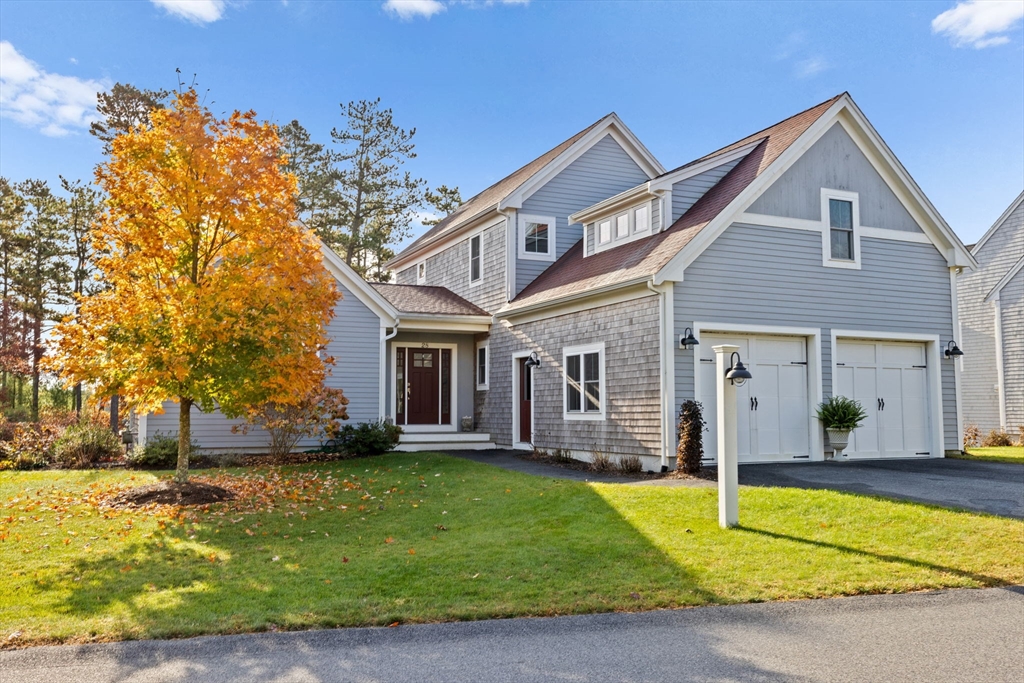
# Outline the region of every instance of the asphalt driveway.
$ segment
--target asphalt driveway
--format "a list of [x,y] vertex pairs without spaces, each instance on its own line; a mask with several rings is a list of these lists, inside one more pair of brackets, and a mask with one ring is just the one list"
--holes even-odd
[[790,463],[739,466],[739,481],[740,485],[828,489],[875,495],[964,509],[1024,519],[1024,466],[1013,463],[977,462],[953,459],[914,460]]

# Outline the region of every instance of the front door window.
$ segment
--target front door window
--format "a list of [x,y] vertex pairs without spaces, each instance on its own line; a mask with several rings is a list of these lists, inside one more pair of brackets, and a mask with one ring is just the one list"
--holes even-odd
[[438,349],[407,347],[396,347],[395,354],[396,401],[395,405],[396,423],[402,425],[445,425],[451,423],[452,393],[452,349]]

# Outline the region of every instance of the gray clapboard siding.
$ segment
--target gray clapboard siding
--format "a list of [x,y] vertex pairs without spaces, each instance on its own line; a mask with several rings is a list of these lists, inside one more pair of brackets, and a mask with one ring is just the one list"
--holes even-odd
[[859,193],[860,225],[913,232],[922,232],[907,210],[839,123],[836,123],[749,207],[748,212],[777,216],[782,216],[821,221],[821,187]]
[[[326,382],[328,386],[341,388],[350,402],[348,406],[349,423],[378,420],[379,415],[380,319],[346,288],[338,282],[343,298],[337,305],[334,318],[328,327],[329,343],[326,352],[336,359],[336,364]],[[204,413],[195,408],[191,420],[192,432],[201,449],[211,451],[261,452],[267,448],[268,435],[260,429],[251,429],[247,435],[231,434],[232,426],[245,424],[241,419],[230,420],[217,411]],[[146,417],[145,439],[156,433],[173,434],[178,433],[179,404],[166,401],[163,414],[151,414]],[[320,440],[313,438],[300,441],[299,447],[316,446]]]
[[[580,224],[569,225],[567,217],[571,214],[649,180],[646,174],[609,134],[600,140],[525,201],[520,213],[530,215],[553,216],[556,220],[556,258],[561,256],[582,238],[583,230]],[[516,259],[516,295],[553,262]],[[509,246],[518,252],[518,243]]]
[[1024,436],[1020,430],[1024,425],[1024,270],[1020,270],[1003,288],[1000,294],[1000,310],[1002,318],[1004,368],[1004,380],[1006,395],[1006,405],[1007,431],[1014,436]]
[[[506,425],[502,430],[487,428],[499,444],[511,445],[512,393],[512,352],[537,351],[543,365],[534,371],[534,445],[545,449],[600,450],[607,454],[660,456],[659,310],[657,296],[644,298],[514,326],[492,335],[490,345],[501,347],[503,359],[498,367],[492,364],[491,393],[501,387],[501,405],[495,406],[504,413],[502,422]],[[605,385],[606,419],[602,421],[563,420],[563,347],[605,342]]]
[[[980,267],[975,272],[965,271],[958,276],[958,303],[961,347],[965,353],[961,360],[961,394],[964,425],[977,425],[983,434],[1001,427],[997,384],[995,306],[984,299],[1024,253],[1024,202],[999,224],[975,255]],[[1018,302],[1015,309],[1006,303],[1013,297],[1013,290],[1007,291],[1016,282],[1010,282],[1004,288],[1000,302],[1003,330],[1002,341],[1005,365],[1013,357],[1014,348],[1020,349],[1022,335],[1011,336],[1008,331],[1024,314],[1023,304]],[[1010,381],[1008,367],[1004,365],[1008,430],[1012,430],[1017,425],[1010,419],[1012,408],[1017,415],[1024,407],[1024,378],[1014,386]]]
[[712,187],[716,184],[738,164],[741,159],[737,159],[685,180],[672,185],[672,219],[673,223],[683,214]]
[[[822,328],[822,374],[826,398],[832,392],[830,336],[831,328],[938,335],[944,343],[952,338],[952,300],[948,267],[944,257],[931,245],[862,237],[862,270],[823,268],[820,235],[815,232],[739,224],[733,224],[686,269],[685,280],[674,285],[675,330],[677,334],[693,321]],[[941,369],[944,431],[947,449],[957,448],[956,400],[953,362],[944,362]],[[693,351],[676,350],[676,404],[693,396]]]

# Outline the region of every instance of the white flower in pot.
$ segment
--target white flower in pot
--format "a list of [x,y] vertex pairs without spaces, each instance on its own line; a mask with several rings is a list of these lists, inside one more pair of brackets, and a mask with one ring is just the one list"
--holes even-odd
[[816,413],[818,418],[822,423],[829,437],[829,441],[834,449],[833,459],[845,459],[841,452],[848,446],[850,432],[861,425],[867,416],[861,404],[855,400],[840,396],[833,396],[818,406]]

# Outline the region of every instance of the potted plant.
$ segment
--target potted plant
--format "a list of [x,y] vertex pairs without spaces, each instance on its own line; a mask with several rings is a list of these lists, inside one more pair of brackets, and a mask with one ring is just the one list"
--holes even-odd
[[850,432],[861,425],[867,416],[862,406],[858,401],[841,396],[833,396],[818,405],[816,413],[818,418],[822,423],[829,437],[830,442],[834,449],[833,459],[843,458],[842,452],[848,445]]

